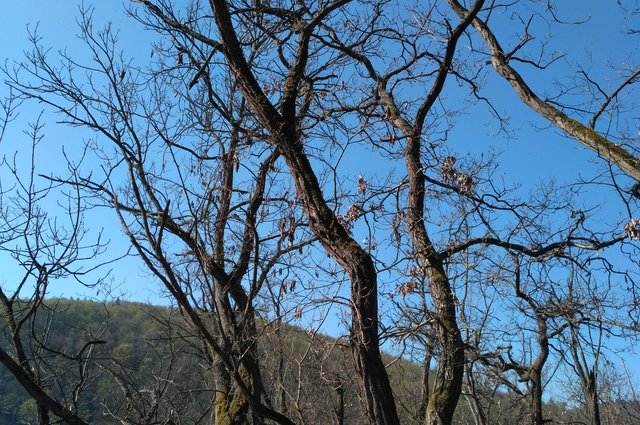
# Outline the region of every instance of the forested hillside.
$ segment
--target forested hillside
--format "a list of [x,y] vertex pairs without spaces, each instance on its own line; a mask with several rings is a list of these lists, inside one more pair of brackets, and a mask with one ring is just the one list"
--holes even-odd
[[[35,334],[43,335],[42,340],[32,339],[30,356],[40,357],[43,374],[50,377],[46,385],[59,399],[69,399],[76,396],[67,392],[77,389],[79,412],[93,424],[112,424],[121,416],[136,416],[147,423],[166,423],[160,418],[178,416],[183,424],[209,423],[212,413],[211,397],[213,390],[207,383],[206,353],[176,310],[134,303],[116,302],[105,304],[88,301],[52,300],[47,303],[48,307],[36,315]],[[294,327],[266,322],[261,330],[258,343],[270,402],[311,424],[336,423],[339,414],[347,425],[362,423],[362,413],[356,399],[352,367],[345,343],[316,333],[310,333]],[[35,404],[5,367],[0,367],[0,424],[37,424]],[[409,423],[411,412],[417,413],[421,383],[421,368],[404,361],[394,361],[391,367],[404,403],[404,417]],[[68,358],[60,358],[59,353],[76,353],[87,361],[78,363]],[[91,369],[84,378],[79,379],[78,366]],[[6,349],[8,333],[5,325],[2,346]],[[136,394],[137,405],[127,404],[127,399]],[[89,348],[85,345],[88,341],[96,342]]]
[[[207,384],[206,354],[186,326],[178,311],[168,308],[125,302],[100,303],[83,300],[50,300],[46,305],[50,308],[38,313],[34,330],[44,336],[41,341],[34,339],[31,345],[32,356],[41,356],[42,366],[51,377],[47,386],[60,400],[77,396],[63,392],[76,388],[80,413],[92,424],[112,424],[118,422],[118,417],[137,415],[141,424],[182,423],[186,424],[209,423],[213,407],[210,402],[212,389]],[[258,343],[270,402],[300,419],[301,424],[360,424],[363,420],[353,377],[353,368],[347,348],[343,341],[287,325],[263,322]],[[392,381],[398,390],[403,424],[419,423],[421,415],[422,368],[405,360],[386,356]],[[0,367],[0,425],[38,424],[35,403],[5,367]],[[482,394],[484,406],[491,424],[517,425],[526,413],[526,399],[509,397],[506,393],[493,391],[488,388],[475,388],[476,394]],[[640,414],[640,402],[604,403],[603,410],[617,425],[634,424]],[[583,412],[570,405],[546,402],[545,411],[552,423],[573,423],[583,417]],[[78,364],[55,355],[61,352],[86,354],[86,362],[80,364],[90,370],[82,381],[78,382]],[[471,402],[459,405],[455,424],[475,424],[474,413],[470,410]],[[91,354],[82,351],[87,340],[96,342]],[[0,344],[6,348],[8,334],[3,326],[4,337]],[[164,422],[165,417],[178,417],[180,422]],[[138,402],[135,406],[127,403],[134,393]]]

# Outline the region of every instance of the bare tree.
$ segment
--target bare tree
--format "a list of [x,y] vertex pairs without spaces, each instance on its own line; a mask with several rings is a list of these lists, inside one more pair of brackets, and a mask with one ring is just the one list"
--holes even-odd
[[[100,285],[100,278],[95,278],[93,273],[100,265],[97,258],[106,248],[100,234],[93,243],[83,220],[84,208],[78,191],[61,192],[60,187],[37,176],[38,146],[44,137],[43,124],[38,120],[23,133],[30,139],[26,171],[18,167],[17,153],[12,157],[4,156],[0,164],[5,177],[0,184],[0,251],[4,266],[13,268],[11,281],[3,281],[0,287],[0,321],[8,349],[0,348],[0,361],[36,402],[37,424],[48,425],[59,418],[70,424],[87,424],[79,413],[81,397],[92,377],[89,366],[93,363],[96,350],[104,342],[99,335],[87,330],[86,341],[78,341],[77,347],[62,347],[48,341],[49,330],[56,311],[56,302],[46,300],[51,286],[65,282],[79,282],[88,287]],[[4,105],[2,136],[7,125],[12,121],[16,99],[12,95]],[[58,211],[50,205],[55,205],[54,196],[58,199]]]
[[[448,1],[399,6],[391,2],[209,1],[180,6],[168,0],[137,0],[129,14],[158,35],[149,69],[124,58],[112,27],[96,31],[89,12],[81,15],[81,36],[91,57],[87,64],[64,54],[53,60],[34,36],[34,50],[8,76],[10,86],[25,99],[37,99],[64,116],[67,124],[91,130],[93,138],[87,147],[99,167],[89,161],[73,167],[73,179],[63,175],[49,181],[75,188],[90,205],[113,209],[139,258],[176,304],[202,346],[213,388],[211,421],[218,424],[306,422],[305,391],[287,384],[283,350],[267,360],[260,355],[261,332],[282,343],[282,325],[317,305],[349,312],[348,340],[364,414],[370,424],[398,424],[405,413],[421,424],[451,425],[465,387],[478,423],[491,422],[478,396],[476,365],[528,402],[525,410],[532,424],[544,424],[543,396],[553,341],[594,318],[591,301],[579,305],[567,278],[571,266],[611,281],[621,278],[636,290],[637,275],[623,269],[636,261],[639,222],[633,187],[631,195],[618,181],[639,180],[637,147],[622,127],[618,132],[602,132],[605,110],[613,123],[632,110],[613,101],[637,83],[638,69],[625,70],[614,89],[590,96],[589,108],[574,107],[562,93],[549,100],[536,95],[513,64],[524,64],[542,73],[556,58],[531,45],[531,20],[541,18],[557,22],[553,9],[518,3]],[[450,136],[464,108],[485,106],[501,130],[509,133],[509,122],[482,87],[493,70],[508,81],[523,103],[605,160],[606,173],[593,180],[614,186],[625,218],[602,217],[592,204],[575,206],[593,186],[581,181],[565,190],[543,184],[526,194],[495,176],[500,160],[459,155]],[[416,405],[401,400],[390,378],[380,345],[392,339],[423,362],[423,391]],[[491,29],[502,13],[516,17],[521,38],[507,54]],[[346,163],[349,155],[384,161],[401,171],[378,172],[363,161]],[[275,401],[269,394],[263,362],[274,360]],[[311,356],[313,337],[303,354],[289,353],[300,368]],[[608,308],[625,308],[631,318],[638,315],[638,303],[610,303]],[[331,370],[324,384],[343,389],[342,375]],[[619,248],[625,263],[613,265],[608,250]],[[517,337],[526,338],[516,355],[512,341]],[[330,354],[337,344],[326,343],[323,351]],[[323,289],[304,280],[327,282]],[[589,87],[599,86],[585,71]],[[432,362],[437,368],[432,380],[429,374]],[[515,326],[505,330],[501,318]],[[468,103],[449,99],[467,97]]]
[[[92,206],[107,206],[115,211],[133,248],[155,278],[162,283],[205,347],[215,386],[212,417],[217,424],[236,423],[251,420],[257,424],[267,418],[283,423],[291,423],[288,419],[265,404],[256,340],[258,332],[254,300],[271,276],[271,270],[288,256],[299,251],[311,240],[297,216],[295,200],[275,167],[279,152],[258,141],[264,137],[245,100],[237,96],[237,86],[227,79],[218,79],[212,74],[199,72],[203,83],[197,93],[168,91],[167,87],[195,67],[208,67],[211,59],[205,51],[187,51],[180,43],[195,42],[187,33],[171,41],[171,51],[164,54],[158,72],[153,71],[145,92],[139,92],[140,82],[148,77],[145,72],[119,60],[112,29],[94,30],[90,13],[84,11],[81,22],[81,36],[94,57],[93,72],[89,77],[96,91],[80,90],[74,75],[66,76],[48,64],[44,49],[36,43],[24,70],[37,69],[48,75],[33,85],[20,83],[19,90],[25,95],[53,89],[59,96],[45,101],[65,115],[72,125],[86,126],[111,145],[95,144],[91,147],[104,164],[101,177],[92,172],[75,180],[51,178],[57,184],[68,184],[90,197]],[[74,70],[73,58],[65,57],[67,69]],[[98,80],[106,85],[105,91],[99,89]],[[178,44],[178,61],[172,48]]]

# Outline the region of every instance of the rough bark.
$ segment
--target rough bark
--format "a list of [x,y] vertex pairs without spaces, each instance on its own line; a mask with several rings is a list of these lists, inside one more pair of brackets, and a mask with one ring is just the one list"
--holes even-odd
[[369,422],[373,424],[399,424],[398,417],[391,387],[379,347],[378,324],[377,274],[371,257],[350,236],[327,205],[313,170],[299,143],[284,145],[281,151],[292,175],[312,230],[327,251],[344,269],[350,278],[351,286],[351,295],[352,323],[350,333],[350,342],[361,394],[363,398]]
[[[531,385],[531,390],[530,394],[531,400],[531,425],[543,425],[545,422],[543,412],[543,404],[542,397],[543,391],[542,372],[541,367],[535,367],[536,365],[532,366],[529,378]],[[548,355],[548,349],[544,356]]]
[[[228,375],[223,366],[216,374],[216,383],[217,387],[214,402],[215,425],[231,425],[247,423],[248,401],[236,383]],[[251,377],[246,368],[241,364],[239,367],[239,374],[248,390],[252,392],[252,382]]]
[[[221,355],[232,360],[245,388],[252,393],[256,400],[260,399],[259,394],[255,394],[255,371],[249,373],[252,369],[249,361],[235,353],[246,353],[249,357],[252,352],[249,339],[255,338],[255,334],[248,335],[249,331],[243,328],[244,320],[239,323],[235,323],[238,319],[229,301],[230,291],[234,284],[231,279],[220,280],[214,277],[213,294],[216,313],[214,327],[219,346],[225,351],[221,354],[212,349],[211,355],[215,362],[214,371],[214,381],[216,385],[216,394],[214,402],[215,425],[232,425],[246,422],[249,404],[247,399],[220,360]],[[229,150],[223,154],[223,175],[220,190],[220,198],[214,228],[214,259],[219,264],[225,264],[225,232],[229,217],[234,178],[233,167],[233,158],[236,153],[237,131],[233,130]],[[243,289],[235,288],[240,308],[246,308],[246,294],[238,294]]]

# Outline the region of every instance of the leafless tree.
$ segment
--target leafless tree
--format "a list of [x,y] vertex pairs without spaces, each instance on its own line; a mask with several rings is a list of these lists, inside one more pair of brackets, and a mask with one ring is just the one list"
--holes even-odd
[[[580,74],[591,91],[582,106],[569,102],[575,88],[545,98],[536,94],[520,66],[542,73],[559,59],[545,53],[545,42],[533,43],[534,20],[560,24],[552,3],[447,0],[414,5],[387,2],[317,1],[196,1],[184,7],[167,0],[137,0],[129,14],[158,35],[149,69],[124,58],[113,29],[95,31],[90,12],[81,14],[81,35],[91,57],[89,65],[65,54],[53,60],[34,36],[34,50],[8,76],[10,86],[25,99],[37,99],[64,116],[67,124],[94,131],[88,148],[99,167],[89,161],[76,167],[73,180],[63,176],[50,181],[74,187],[88,202],[114,210],[139,258],[172,298],[203,345],[215,389],[211,419],[215,424],[305,421],[302,404],[285,382],[283,351],[276,357],[277,402],[268,397],[258,343],[262,331],[274,330],[276,341],[286,319],[303,316],[305,308],[334,302],[337,309],[348,310],[348,337],[362,408],[370,424],[399,424],[403,412],[428,425],[452,424],[464,386],[473,392],[473,365],[494,371],[497,381],[530,400],[527,410],[533,424],[544,424],[543,393],[552,341],[594,317],[569,317],[576,304],[567,277],[572,266],[612,281],[620,277],[637,291],[637,274],[623,269],[636,261],[639,222],[633,184],[640,180],[637,142],[623,124],[611,130],[613,122],[626,122],[635,103],[623,105],[616,99],[635,88],[639,73],[636,65],[619,73],[614,87],[605,91],[587,71]],[[501,130],[509,134],[509,122],[482,87],[493,72],[508,82],[523,103],[567,136],[595,152],[606,170],[593,181],[609,185],[620,197],[624,217],[602,219],[592,207],[573,204],[595,186],[581,180],[563,191],[549,183],[525,194],[494,176],[499,160],[458,155],[450,137],[457,114],[469,107],[485,106]],[[381,350],[382,342],[396,339],[424,362],[422,394],[414,409],[398,402]],[[505,15],[516,17],[518,37],[501,41],[493,30]],[[346,164],[346,156],[359,155],[395,165],[400,171],[378,173],[362,161]],[[606,254],[619,247],[625,265],[613,264]],[[513,354],[516,329],[526,340],[518,354]],[[303,283],[308,279],[336,284],[330,290]],[[623,304],[630,317],[638,317],[638,303]],[[509,320],[514,329],[500,329],[499,319]],[[471,397],[478,419],[483,405]],[[432,380],[429,374],[432,362],[438,367]],[[468,296],[478,293],[484,305]],[[449,98],[465,97],[467,104]]]
[[[104,342],[98,329],[96,334],[87,329],[85,341],[78,341],[77,347],[62,347],[48,340],[49,331],[56,312],[56,300],[46,300],[51,286],[67,283],[78,282],[88,287],[100,284],[100,277],[93,273],[100,265],[97,257],[105,250],[105,242],[99,233],[91,243],[91,236],[83,222],[84,207],[79,192],[61,190],[60,186],[37,176],[38,148],[44,137],[42,121],[36,120],[23,134],[29,138],[29,149],[19,153],[27,155],[26,161],[17,160],[18,153],[3,157],[0,164],[4,178],[0,184],[0,254],[7,273],[0,285],[0,321],[3,339],[8,343],[0,348],[0,362],[15,378],[36,402],[37,424],[48,425],[58,418],[72,424],[87,424],[78,412],[82,395],[91,379],[90,366],[94,361],[95,353]],[[6,127],[13,119],[17,98],[11,95],[4,104],[3,128],[0,136],[4,136]],[[26,164],[26,170],[19,167],[17,163]]]

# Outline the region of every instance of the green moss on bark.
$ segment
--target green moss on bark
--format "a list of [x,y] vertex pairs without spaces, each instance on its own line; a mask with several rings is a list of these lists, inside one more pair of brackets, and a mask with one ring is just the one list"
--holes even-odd
[[[242,416],[245,414],[247,407],[247,401],[244,395],[237,385],[233,385],[233,390],[230,392],[219,391],[214,399],[215,425],[231,425],[241,423]],[[251,388],[251,377],[246,367],[242,364],[238,372],[243,383],[247,388]]]

